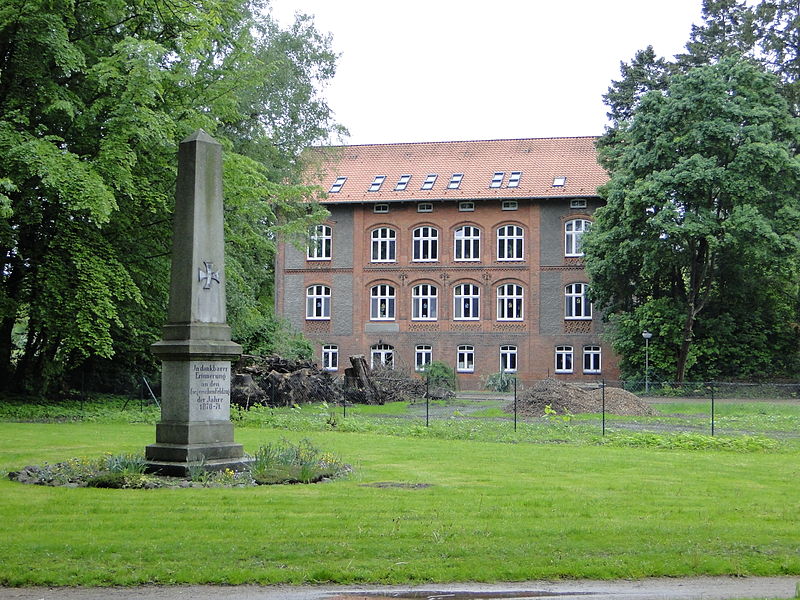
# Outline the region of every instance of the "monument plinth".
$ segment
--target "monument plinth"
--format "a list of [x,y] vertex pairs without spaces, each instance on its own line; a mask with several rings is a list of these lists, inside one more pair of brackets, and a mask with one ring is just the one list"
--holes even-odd
[[230,415],[231,362],[241,354],[241,346],[231,341],[226,311],[221,145],[200,129],[181,143],[179,149],[168,321],[163,328],[162,340],[153,344],[152,351],[162,360],[162,396],[161,419],[156,428],[156,443],[145,448],[149,471],[172,475],[186,475],[190,465],[202,463],[208,469],[236,468],[244,464],[243,446],[235,443]]

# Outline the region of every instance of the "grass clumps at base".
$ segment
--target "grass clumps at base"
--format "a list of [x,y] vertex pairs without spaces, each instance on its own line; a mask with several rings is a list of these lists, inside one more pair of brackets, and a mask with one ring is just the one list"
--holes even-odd
[[145,474],[147,463],[143,456],[131,454],[107,455],[99,459],[75,458],[53,464],[26,467],[22,470],[8,472],[9,479],[22,483],[50,486],[83,487],[125,489],[140,489],[190,487],[244,487],[260,485],[302,483],[315,483],[336,478],[349,472],[351,468],[330,452],[323,452],[306,439],[295,444],[286,440],[260,447],[251,459],[249,468],[238,471],[230,469],[215,471],[207,470],[204,460],[189,466],[188,478],[167,477]]
[[640,432],[636,433],[613,433],[596,440],[599,445],[619,447],[651,448],[669,450],[707,450],[745,452],[772,451],[780,448],[780,442],[774,439],[761,436],[722,437],[695,433],[680,433],[674,434]]
[[284,440],[280,443],[261,446],[252,457],[253,461],[250,470],[251,475],[257,484],[312,483],[334,478],[348,471],[349,467],[343,463],[334,455],[328,452],[323,452],[313,446],[309,440],[305,439],[294,445]]

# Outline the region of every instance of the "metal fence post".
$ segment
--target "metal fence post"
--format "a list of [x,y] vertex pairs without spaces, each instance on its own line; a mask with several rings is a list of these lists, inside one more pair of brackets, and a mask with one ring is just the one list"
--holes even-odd
[[517,429],[517,385],[516,378],[514,378],[514,430],[516,433]]
[[714,383],[712,382],[710,383],[711,391],[711,436],[715,436],[715,402],[714,387]]
[[429,411],[430,397],[426,395],[426,427],[429,427]]
[[606,415],[605,406],[605,381],[606,380],[602,379],[601,384],[601,390],[602,412],[602,435],[605,436],[606,426],[605,420]]

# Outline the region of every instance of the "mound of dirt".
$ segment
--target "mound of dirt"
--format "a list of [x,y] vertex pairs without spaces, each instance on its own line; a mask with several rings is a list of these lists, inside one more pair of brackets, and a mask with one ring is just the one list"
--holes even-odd
[[[545,415],[545,407],[549,405],[557,414],[601,413],[603,405],[603,391],[599,385],[593,385],[568,383],[553,379],[546,379],[535,383],[524,391],[517,401],[517,411],[524,416],[539,417]],[[644,401],[633,394],[622,389],[608,386],[605,389],[605,407],[606,413],[621,415],[643,416],[656,414]],[[506,407],[506,411],[513,412],[513,403]]]

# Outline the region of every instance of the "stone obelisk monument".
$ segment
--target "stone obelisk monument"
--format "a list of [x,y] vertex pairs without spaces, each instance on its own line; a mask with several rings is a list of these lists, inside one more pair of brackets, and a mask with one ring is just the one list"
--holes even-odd
[[163,328],[162,340],[152,345],[152,351],[162,360],[162,395],[161,420],[156,427],[156,443],[146,447],[148,470],[170,475],[186,475],[190,465],[202,464],[209,469],[235,468],[243,463],[243,447],[234,443],[233,426],[230,420],[230,396],[231,364],[241,353],[241,347],[231,340],[226,314],[221,145],[204,131],[198,130],[179,145],[168,322]]

